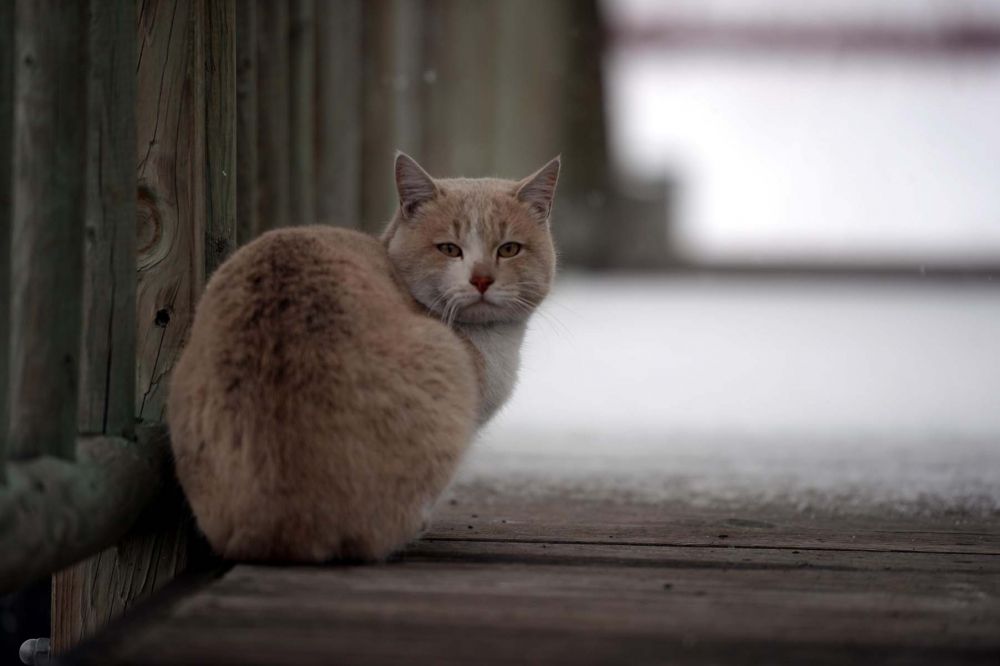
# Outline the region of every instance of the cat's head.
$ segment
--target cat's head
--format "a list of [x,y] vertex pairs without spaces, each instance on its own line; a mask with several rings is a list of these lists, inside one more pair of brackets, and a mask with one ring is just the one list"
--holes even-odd
[[473,324],[524,321],[549,292],[555,272],[556,256],[549,226],[549,217],[560,166],[558,157],[532,175],[519,182],[496,179],[433,179],[410,157],[401,153],[396,157],[395,174],[400,206],[383,237],[389,257],[415,298],[433,313],[448,321]]

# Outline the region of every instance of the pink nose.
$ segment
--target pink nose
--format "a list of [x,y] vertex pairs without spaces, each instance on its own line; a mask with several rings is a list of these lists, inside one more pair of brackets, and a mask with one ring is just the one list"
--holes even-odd
[[494,279],[489,276],[475,276],[470,279],[470,283],[474,285],[480,293],[485,293],[490,285],[494,283]]

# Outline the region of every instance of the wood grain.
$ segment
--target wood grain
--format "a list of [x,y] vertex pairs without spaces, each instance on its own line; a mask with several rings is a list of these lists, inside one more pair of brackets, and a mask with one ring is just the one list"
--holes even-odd
[[237,166],[236,159],[237,139],[235,130],[236,114],[236,0],[209,0],[203,4],[205,19],[203,37],[204,42],[205,74],[203,105],[205,112],[205,226],[205,275],[210,276],[218,266],[228,258],[237,247]]
[[74,452],[82,307],[83,247],[86,134],[87,5],[73,0],[20,0],[17,5],[14,143],[14,194],[11,269],[10,415],[9,459],[27,459],[46,454],[72,459]]
[[[0,358],[0,484],[5,478],[6,455],[8,432],[8,415],[10,291],[12,192],[12,159],[0,159],[0,323]],[[12,155],[11,144],[13,133],[13,116],[14,4],[10,2],[0,3],[0,155],[8,156]]]
[[289,169],[290,159],[288,34],[289,30],[289,17],[288,4],[283,0],[256,0],[258,12],[257,19],[258,78],[257,89],[258,115],[258,214],[259,232],[290,225],[290,182]]
[[[438,510],[437,525],[428,536],[386,564],[313,567],[238,565],[220,578],[168,598],[117,631],[105,633],[73,663],[121,663],[182,664],[192,662],[260,664],[392,663],[561,664],[771,664],[776,663],[989,664],[1000,654],[1000,535],[991,519],[947,516],[809,516],[788,507],[736,516],[727,509],[548,498],[540,501],[461,488]],[[599,542],[630,530],[645,530],[645,540],[627,543]],[[980,552],[966,552],[963,542],[985,536]]]
[[80,387],[77,430],[83,434],[103,434],[130,438],[134,437],[136,253],[135,219],[136,213],[135,173],[136,111],[136,6],[131,2],[90,1],[89,31],[90,72],[88,79],[88,126],[83,328],[80,368]]
[[236,111],[237,135],[236,146],[237,164],[236,168],[237,188],[236,198],[237,212],[237,243],[242,246],[256,237],[259,229],[258,212],[258,162],[257,41],[257,8],[255,2],[244,1],[236,3]]
[[0,486],[0,522],[10,543],[0,550],[0,595],[9,592],[111,545],[126,533],[169,475],[169,446],[164,429],[144,431],[138,443],[115,437],[93,436],[76,440],[76,463],[49,456],[9,465],[7,485]]
[[317,222],[351,228],[359,227],[361,218],[362,135],[364,130],[362,115],[362,76],[363,70],[362,47],[362,0],[327,0],[316,4],[316,89],[315,100],[316,150],[315,154],[316,214]]
[[288,43],[289,55],[289,130],[290,149],[289,180],[290,225],[311,225],[316,223],[314,166],[315,158],[315,135],[314,104],[316,58],[315,7],[313,0],[293,0],[290,4],[290,17]]
[[138,60],[138,258],[136,402],[135,415],[144,420],[163,421],[169,373],[180,352],[193,316],[195,303],[205,284],[206,172],[204,87],[205,71],[201,34],[204,25],[201,4],[190,0],[171,0],[144,4],[138,18],[139,55]]

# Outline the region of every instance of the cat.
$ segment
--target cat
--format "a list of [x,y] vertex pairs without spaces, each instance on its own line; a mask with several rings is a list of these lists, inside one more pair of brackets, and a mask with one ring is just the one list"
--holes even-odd
[[216,553],[230,560],[320,563],[337,559],[379,561],[407,544],[426,529],[433,504],[450,481],[478,429],[495,414],[512,392],[527,319],[551,288],[556,260],[548,222],[559,169],[558,158],[525,180],[433,179],[411,158],[399,153],[394,164],[400,206],[380,241],[362,233],[329,227],[288,228],[269,232],[234,253],[213,275],[198,305],[187,344],[171,376],[167,410],[177,474],[199,526]]

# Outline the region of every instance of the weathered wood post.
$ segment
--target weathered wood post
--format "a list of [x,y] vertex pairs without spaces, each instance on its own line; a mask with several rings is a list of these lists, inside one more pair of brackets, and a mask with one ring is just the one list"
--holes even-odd
[[11,193],[12,176],[11,143],[13,135],[13,95],[14,23],[13,2],[0,3],[0,157],[0,228],[0,484],[6,480],[6,445],[8,434],[8,410],[10,305],[11,227],[12,206]]
[[258,220],[260,232],[289,225],[290,218],[290,179],[289,175],[290,153],[288,56],[289,12],[286,0],[257,0],[258,96]]
[[257,54],[257,8],[255,2],[243,1],[236,4],[236,114],[237,192],[236,196],[237,212],[237,241],[239,245],[245,244],[257,236],[259,232],[258,207],[258,149]]
[[460,0],[429,0],[426,35],[427,64],[424,80],[426,141],[425,149],[419,160],[433,173],[444,175],[481,175],[499,172],[496,163],[497,86],[499,73],[498,50],[499,33],[497,27],[501,9],[496,2],[464,2]]
[[292,0],[291,5],[288,41],[289,63],[290,183],[290,225],[310,225],[316,222],[314,166],[315,142],[314,138],[315,130],[313,97],[315,89],[315,9],[313,0]]
[[236,194],[237,190],[236,157],[237,137],[233,125],[236,114],[236,8],[234,0],[208,0],[204,5],[205,19],[203,39],[205,55],[204,103],[205,107],[205,153],[206,197],[205,204],[206,236],[205,271],[208,276],[236,250],[237,222]]
[[320,223],[356,228],[361,223],[362,133],[363,129],[362,110],[362,11],[362,0],[323,0],[316,5],[316,92],[315,96],[316,158],[315,172],[316,186],[316,216]]
[[48,454],[71,460],[75,455],[78,365],[82,319],[83,242],[86,135],[87,117],[85,112],[87,53],[87,4],[72,0],[20,0],[17,5],[14,147],[14,194],[12,246],[17,248],[12,260],[12,286],[9,458],[28,459]]
[[363,138],[363,191],[362,212],[364,229],[376,233],[380,232],[395,209],[396,201],[391,164],[396,150],[400,149],[421,156],[423,145],[423,122],[422,89],[424,77],[424,47],[423,34],[424,2],[420,0],[374,0],[364,5],[364,107],[363,116],[366,127]]
[[136,137],[135,24],[136,10],[134,2],[113,3],[91,0],[89,26],[88,127],[84,281],[84,330],[81,349],[78,431],[82,434],[116,435],[130,438],[134,436],[136,252],[135,219],[135,147]]
[[[138,178],[137,217],[118,220],[139,243],[129,264],[92,267],[94,284],[103,283],[102,295],[112,289],[117,301],[118,285],[138,279],[134,320],[139,341],[133,358],[136,388],[127,419],[139,416],[146,422],[162,422],[170,370],[179,353],[207,275],[235,246],[235,4],[233,0],[178,0],[144,4],[136,17],[135,6],[92,0],[92,28],[108,43],[105,51],[95,45],[90,88],[102,96],[94,104],[108,124],[102,131],[92,127],[91,149],[102,153],[91,162],[107,166],[102,177],[125,179],[115,185],[91,178],[90,196],[109,203],[115,187],[124,187],[133,198]],[[54,653],[64,651],[128,610],[133,603],[169,582],[202,548],[177,490],[164,494],[118,545],[56,575],[53,586],[52,645]],[[102,257],[111,255],[108,245],[119,230],[107,228],[94,236]],[[115,127],[127,135],[130,121],[134,128],[130,145],[106,135]],[[108,428],[113,427],[111,402],[118,399],[108,390]],[[113,253],[129,252],[130,247],[114,245]],[[111,217],[91,223],[111,225]],[[141,47],[136,47],[136,24]],[[100,207],[87,206],[93,215]]]

